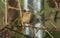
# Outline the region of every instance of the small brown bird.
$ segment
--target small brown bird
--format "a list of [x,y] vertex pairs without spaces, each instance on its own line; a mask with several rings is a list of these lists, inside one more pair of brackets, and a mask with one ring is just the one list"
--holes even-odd
[[23,12],[22,13],[22,23],[29,23],[31,18],[31,12],[29,11],[25,11]]
[[30,22],[31,16],[31,12],[29,11],[23,10],[22,13],[21,21],[22,23],[22,32],[24,29],[25,24],[28,24]]

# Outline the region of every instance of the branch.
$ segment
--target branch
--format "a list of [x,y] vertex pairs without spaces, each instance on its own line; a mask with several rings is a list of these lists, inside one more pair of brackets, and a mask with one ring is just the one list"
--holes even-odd
[[53,35],[50,34],[48,30],[45,30],[45,32],[46,32],[51,36],[49,37],[54,38]]
[[60,11],[60,7],[58,2],[55,0],[53,0],[58,11]]
[[7,0],[5,0],[5,24],[7,24]]
[[56,6],[56,8],[58,8],[58,4],[56,0],[53,0]]

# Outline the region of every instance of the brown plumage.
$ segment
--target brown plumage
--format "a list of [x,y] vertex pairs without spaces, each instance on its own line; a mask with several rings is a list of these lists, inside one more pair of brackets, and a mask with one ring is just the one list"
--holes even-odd
[[22,14],[22,22],[25,23],[29,23],[31,18],[31,12],[29,11],[23,11]]

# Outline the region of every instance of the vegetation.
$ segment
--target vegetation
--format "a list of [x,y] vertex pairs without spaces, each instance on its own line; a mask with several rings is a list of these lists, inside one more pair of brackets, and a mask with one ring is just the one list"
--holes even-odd
[[[53,0],[44,0],[44,10],[43,9],[37,13],[33,15],[32,19],[34,17],[34,18],[37,17],[38,19],[40,19],[40,14],[42,16],[43,13],[44,12],[45,17],[42,17],[45,22],[45,26],[48,28],[48,30],[54,36],[54,38],[60,38],[60,30],[59,29],[60,29],[60,17],[59,16],[60,16],[60,14],[59,11],[57,10],[56,5]],[[18,17],[19,15],[17,15],[17,16],[19,20],[18,20],[18,23],[16,22],[14,24],[10,23],[11,26],[8,26],[10,28],[11,27],[12,29],[15,29],[16,31],[21,32],[21,26],[20,25],[21,25],[21,20],[20,20],[20,17]],[[0,24],[3,24],[4,21],[3,20],[4,20],[4,3],[0,0]],[[11,38],[23,38],[24,36],[22,34],[17,33],[14,31],[15,33],[14,33],[14,36],[12,36]],[[46,37],[45,38],[51,38],[50,35],[46,32]],[[23,0],[20,0],[21,6],[23,6]],[[57,3],[58,3],[59,6],[60,0],[56,0]],[[54,16],[52,19],[50,19],[51,15]],[[54,23],[55,26],[52,25],[51,23]],[[49,19],[46,21],[46,19]],[[19,11],[18,12],[20,14]],[[14,15],[13,17],[15,17]],[[53,20],[51,21],[51,20]],[[57,26],[55,27],[55,26]],[[58,8],[59,8],[59,7]],[[14,12],[15,13],[15,12]],[[12,14],[11,14],[12,15]],[[17,24],[16,24],[17,23]],[[32,23],[31,23],[32,24]],[[20,24],[20,25],[19,24]]]

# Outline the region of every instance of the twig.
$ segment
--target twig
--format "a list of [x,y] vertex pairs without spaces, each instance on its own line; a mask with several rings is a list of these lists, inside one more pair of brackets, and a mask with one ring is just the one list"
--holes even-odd
[[56,1],[58,0],[53,0],[58,11],[60,11],[60,7],[58,2]]
[[5,0],[5,25],[7,25],[7,0]]
[[8,8],[9,8],[17,10],[21,10],[19,8],[15,8],[15,7],[8,6]]
[[52,37],[50,38],[54,38],[49,32],[48,30],[44,30]]
[[54,25],[52,26],[56,28],[56,26],[52,21],[51,24]]
[[57,4],[56,0],[53,0],[56,6],[57,9],[58,7],[58,2]]
[[22,11],[20,1],[18,0],[18,4],[20,12],[20,18],[22,21],[22,12],[21,9]]

